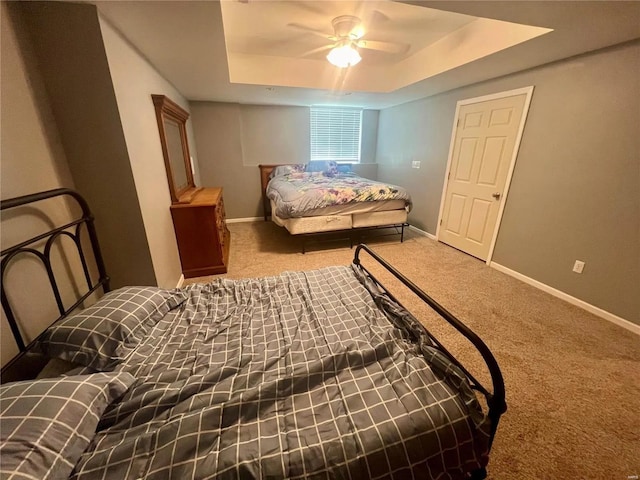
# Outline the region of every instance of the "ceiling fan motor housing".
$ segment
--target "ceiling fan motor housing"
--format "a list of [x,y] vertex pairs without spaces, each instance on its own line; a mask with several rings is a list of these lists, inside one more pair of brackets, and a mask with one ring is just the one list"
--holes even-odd
[[346,38],[357,39],[362,36],[362,32],[358,28],[362,21],[357,17],[350,15],[343,15],[337,17],[332,20],[332,23],[336,38]]

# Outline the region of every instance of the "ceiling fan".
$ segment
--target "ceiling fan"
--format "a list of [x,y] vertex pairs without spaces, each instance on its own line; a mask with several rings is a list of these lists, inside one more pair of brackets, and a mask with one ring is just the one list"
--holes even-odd
[[287,26],[309,33],[320,36],[333,42],[304,53],[305,57],[326,50],[331,50],[327,56],[328,61],[337,67],[344,68],[355,65],[362,59],[357,49],[368,49],[380,51],[392,54],[399,54],[406,53],[410,47],[408,44],[364,39],[366,34],[360,18],[352,15],[341,15],[331,20],[334,31],[333,35],[299,24],[291,23]]

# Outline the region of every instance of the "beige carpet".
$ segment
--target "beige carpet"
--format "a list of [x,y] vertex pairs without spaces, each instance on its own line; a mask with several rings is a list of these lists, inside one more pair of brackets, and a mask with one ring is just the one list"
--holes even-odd
[[[501,367],[506,383],[508,410],[503,417],[495,440],[489,465],[489,478],[496,480],[521,479],[625,479],[640,474],[640,337],[632,333],[488,267],[482,262],[451,248],[410,232],[402,245],[393,236],[367,242],[372,248],[475,331],[491,348]],[[259,222],[228,225],[232,233],[229,278],[275,275],[285,270],[304,270],[351,263],[353,252],[347,242],[310,246],[311,252],[301,254],[300,241],[272,223]],[[378,268],[370,268],[395,296],[426,325],[485,385],[488,375],[482,368],[481,359],[453,329],[446,327],[410,292]],[[364,266],[374,265],[363,256]]]

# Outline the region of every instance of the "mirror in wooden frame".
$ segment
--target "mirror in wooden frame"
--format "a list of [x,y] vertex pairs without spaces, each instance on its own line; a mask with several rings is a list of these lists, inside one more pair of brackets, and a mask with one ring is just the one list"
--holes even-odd
[[165,96],[153,94],[152,97],[155,108],[165,166],[172,203],[189,203],[193,197],[200,189],[195,186],[189,151],[188,141],[186,131],[186,122],[189,116],[185,110]]

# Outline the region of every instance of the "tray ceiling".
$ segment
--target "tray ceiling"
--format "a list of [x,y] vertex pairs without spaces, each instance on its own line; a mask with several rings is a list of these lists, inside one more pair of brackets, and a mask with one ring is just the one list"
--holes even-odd
[[[190,100],[293,105],[329,104],[354,105],[370,108],[384,108],[630,40],[640,38],[640,2],[593,1],[589,2],[541,1],[361,1],[272,1],[258,0],[198,1],[139,1],[95,2],[101,14],[166,78]],[[362,61],[354,67],[340,70],[325,60],[326,51],[305,55],[309,51],[330,44],[330,40],[291,25],[299,25],[332,35],[332,18],[346,14],[361,17],[368,39],[406,44],[410,47],[400,54],[361,50]]]
[[[390,92],[550,32],[550,29],[476,17],[390,1],[301,1],[297,2],[237,1],[221,2],[221,7],[230,82],[235,83],[308,88],[357,92]],[[344,15],[352,15],[362,19],[363,40],[381,41],[388,45],[401,47],[399,53],[358,48],[362,61],[347,70],[333,66],[326,59],[327,50],[317,50],[336,43],[329,38],[333,35],[332,19]],[[311,55],[306,55],[307,51],[317,51]]]

